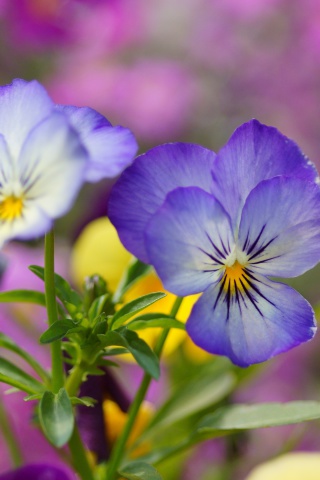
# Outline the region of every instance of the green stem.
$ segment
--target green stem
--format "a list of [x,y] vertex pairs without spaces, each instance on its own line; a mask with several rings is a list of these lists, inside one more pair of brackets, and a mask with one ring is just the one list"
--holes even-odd
[[20,467],[23,463],[23,458],[21,450],[16,438],[13,432],[8,418],[7,413],[1,400],[0,402],[0,426],[10,454],[12,461],[13,467]]
[[77,396],[80,387],[82,383],[83,376],[84,374],[87,370],[88,365],[84,362],[80,362],[80,363],[74,366],[69,376],[66,381],[65,387],[70,397],[75,396]]
[[86,450],[82,442],[82,440],[78,430],[77,426],[75,426],[72,436],[69,441],[69,448],[72,455],[73,464],[79,475],[82,480],[95,480],[92,470],[89,463]]
[[[58,320],[58,315],[56,298],[54,274],[54,233],[52,229],[45,237],[45,272],[44,270],[45,287],[46,303],[49,327]],[[63,364],[61,350],[61,341],[58,340],[51,343],[52,373],[52,389],[55,394],[64,386],[64,377]]]
[[[149,374],[145,373],[139,388],[131,405],[130,406],[126,423],[112,450],[109,462],[107,477],[108,480],[114,480],[116,475],[117,470],[123,455],[127,441],[134,425],[137,414],[142,403],[145,398],[147,392],[152,379],[152,378]],[[164,344],[168,335],[170,329],[164,329],[158,340],[154,350],[159,359],[160,359]],[[172,317],[176,316],[182,302],[183,298],[177,297],[172,308],[170,315]]]

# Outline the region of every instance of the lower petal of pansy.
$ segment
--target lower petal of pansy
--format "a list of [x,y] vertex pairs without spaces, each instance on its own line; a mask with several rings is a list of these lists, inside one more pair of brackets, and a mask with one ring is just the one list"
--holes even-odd
[[79,134],[81,139],[89,154],[89,159],[86,171],[86,180],[90,182],[96,182],[104,178],[113,178],[120,174],[132,161],[137,151],[138,146],[134,136],[129,129],[119,126],[112,126],[110,122],[104,117],[93,109],[86,107],[79,108],[72,106],[65,106],[59,105],[55,107],[67,115],[72,125]]
[[317,264],[320,259],[320,189],[317,184],[296,178],[280,176],[262,182],[250,193],[244,206],[240,223],[238,245],[247,254],[247,262],[254,271],[270,276],[290,277],[300,275]]
[[208,192],[211,192],[211,172],[215,156],[214,152],[197,145],[178,143],[158,146],[137,158],[129,168],[125,170],[113,188],[109,199],[108,216],[117,229],[120,238],[125,247],[142,261],[150,263],[144,241],[144,232],[148,222],[152,216],[163,203],[168,193],[176,188],[194,186],[199,187]]
[[178,188],[169,194],[163,205],[151,219],[146,230],[146,248],[150,259],[166,289],[178,295],[188,295],[201,292],[211,284],[219,280],[223,273],[225,258],[231,254],[234,245],[229,218],[220,204],[209,194],[197,187]]
[[231,290],[222,286],[221,282],[208,288],[194,306],[186,326],[187,331],[194,343],[210,353],[228,356],[236,364],[243,367],[264,361],[279,353],[287,351],[293,347],[309,340],[315,335],[316,327],[313,310],[306,300],[297,292],[290,287],[284,284],[273,282],[261,276],[257,276],[255,281],[247,281],[243,278],[239,279]]

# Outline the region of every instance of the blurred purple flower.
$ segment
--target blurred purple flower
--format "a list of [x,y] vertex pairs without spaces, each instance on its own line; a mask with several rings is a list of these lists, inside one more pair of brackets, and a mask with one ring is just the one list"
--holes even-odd
[[12,471],[0,475],[0,480],[70,480],[70,477],[62,470],[52,465],[42,463],[44,464],[37,464],[27,465]]

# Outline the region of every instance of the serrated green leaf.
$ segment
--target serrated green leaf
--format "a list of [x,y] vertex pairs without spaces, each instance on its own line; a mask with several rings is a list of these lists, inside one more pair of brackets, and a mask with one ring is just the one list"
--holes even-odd
[[140,461],[136,461],[123,467],[118,473],[124,478],[128,480],[162,480],[162,478],[158,471],[151,465]]
[[[80,295],[74,290],[73,290],[69,284],[64,278],[57,274],[54,274],[55,287],[57,296],[62,302],[72,317],[82,310],[82,299]],[[44,282],[44,268],[39,266],[32,265],[28,268]]]
[[57,340],[61,339],[71,330],[77,328],[77,324],[71,320],[67,319],[63,319],[57,321],[50,326],[40,337],[40,343],[47,344]]
[[136,333],[125,328],[122,328],[117,331],[112,331],[108,332],[104,335],[97,335],[104,346],[120,346],[128,349],[140,366],[155,379],[158,379],[160,375],[159,361],[157,357],[147,344],[146,342],[139,338],[139,337]]
[[165,292],[155,292],[143,296],[136,299],[130,302],[125,305],[113,316],[112,325],[112,330],[116,329],[133,316],[166,296]]
[[74,426],[74,417],[71,402],[65,389],[63,387],[56,395],[49,391],[45,391],[39,405],[39,419],[43,431],[48,440],[55,446],[59,448],[66,444],[69,440],[72,434]]
[[234,388],[236,384],[236,376],[230,371],[221,368],[221,369],[212,364],[202,371],[200,369],[198,375],[179,384],[169,398],[158,410],[146,431],[146,435],[164,428],[182,419],[195,414],[211,406],[225,398]]
[[0,358],[0,382],[8,384],[21,390],[29,394],[33,394],[43,392],[44,388],[42,384],[15,365],[9,361],[1,357]]
[[130,288],[142,277],[151,271],[152,267],[146,264],[135,258],[133,258],[129,264],[128,268],[124,274],[114,295],[113,300],[115,304],[120,302],[123,296],[129,288]]
[[209,437],[231,433],[237,431],[285,425],[320,419],[320,402],[304,401],[281,403],[271,403],[248,405],[234,405],[221,408],[215,412],[204,417],[198,425],[196,429],[196,433]]
[[34,358],[27,352],[22,349],[12,339],[1,333],[0,334],[0,347],[4,348],[11,351],[15,353],[25,360],[43,380],[47,382],[50,380],[50,376]]
[[15,290],[0,292],[0,302],[3,303],[21,302],[24,303],[31,303],[43,306],[46,306],[45,294],[41,292],[30,290]]

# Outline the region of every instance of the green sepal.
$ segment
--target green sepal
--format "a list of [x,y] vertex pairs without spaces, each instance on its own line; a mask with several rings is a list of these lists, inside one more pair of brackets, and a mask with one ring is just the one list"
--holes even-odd
[[149,374],[154,378],[158,379],[160,375],[159,361],[157,357],[145,341],[144,341],[134,332],[123,327],[116,331],[110,331],[103,335],[98,335],[101,342],[105,347],[114,346],[120,346],[126,348],[133,356],[139,365]]
[[41,383],[31,376],[26,373],[18,367],[6,359],[1,357],[0,358],[0,382],[8,384],[31,395],[34,394],[39,393],[44,391],[44,387]]
[[130,302],[125,305],[118,311],[116,313],[113,317],[111,325],[112,330],[115,330],[130,318],[167,295],[163,292],[155,292],[140,297]]
[[50,382],[50,376],[36,360],[27,352],[22,349],[13,340],[2,333],[0,333],[0,347],[4,348],[11,351],[15,353],[25,360],[42,379],[46,382]]
[[137,330],[149,328],[173,328],[178,329],[185,330],[185,324],[168,315],[163,314],[159,313],[149,313],[137,317],[127,324],[126,323],[126,327],[131,330]]
[[151,271],[152,267],[146,264],[135,258],[132,258],[127,269],[122,278],[113,297],[113,301],[115,304],[120,302],[123,296],[140,278],[144,276]]
[[196,434],[206,438],[210,438],[245,430],[300,423],[302,422],[320,419],[320,402],[304,401],[296,401],[298,402],[278,403],[271,403],[247,405],[234,405],[220,408],[215,412],[207,415],[201,420],[196,429]]
[[138,461],[126,465],[123,467],[118,472],[120,476],[128,480],[162,480],[162,477],[156,469],[151,465],[147,463]]
[[111,294],[107,293],[95,299],[92,303],[89,310],[88,314],[89,322],[92,323],[99,316],[100,316],[104,309],[105,305],[109,302],[110,302],[110,295]]
[[42,429],[46,437],[55,447],[60,448],[68,442],[73,432],[74,424],[74,418],[72,406],[70,399],[65,389],[63,388],[56,394],[46,390],[43,395],[39,404],[39,418]]

